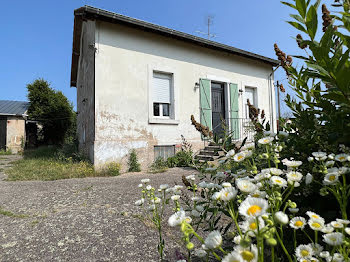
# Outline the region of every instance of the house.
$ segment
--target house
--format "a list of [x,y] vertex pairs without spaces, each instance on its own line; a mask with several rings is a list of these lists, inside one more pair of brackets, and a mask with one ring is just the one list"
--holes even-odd
[[158,156],[171,156],[181,143],[182,134],[196,151],[204,146],[202,137],[191,124],[191,115],[218,135],[222,132],[222,118],[233,132],[236,139],[240,139],[245,135],[248,116],[247,107],[247,99],[258,108],[263,109],[273,129],[276,130],[276,116],[274,78],[274,67],[278,66],[278,61],[256,54],[133,18],[88,6],[75,10],[71,75],[71,85],[77,89],[78,132],[80,149],[85,152],[98,168],[111,161],[125,162],[131,149],[135,149],[144,168]]
[[27,111],[29,106],[29,102],[16,101],[0,100],[0,150],[9,150],[13,153],[17,153],[23,149],[25,144],[26,138],[26,125]]

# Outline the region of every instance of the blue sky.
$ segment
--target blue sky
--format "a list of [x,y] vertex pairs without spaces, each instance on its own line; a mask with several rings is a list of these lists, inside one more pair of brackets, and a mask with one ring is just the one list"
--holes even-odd
[[[210,30],[218,36],[213,40],[246,50],[270,57],[275,58],[273,45],[276,41],[281,49],[289,54],[295,54],[300,52],[294,40],[297,31],[285,23],[291,10],[276,0],[265,1],[257,0],[244,1],[232,0],[222,0],[218,1],[208,0],[129,0],[125,1],[117,0],[63,0],[59,1],[37,0],[30,1],[23,0],[19,1],[3,1],[2,6],[2,13],[0,17],[1,29],[2,57],[0,65],[0,99],[17,100],[26,100],[26,85],[37,78],[41,77],[49,81],[52,87],[62,91],[75,105],[76,97],[76,88],[70,88],[70,75],[74,9],[86,5],[90,5],[192,34],[197,35],[196,30],[206,31],[206,18],[209,14],[215,18]],[[285,80],[285,76],[282,70],[278,70],[275,76],[275,80]],[[282,111],[287,110],[283,106]]]

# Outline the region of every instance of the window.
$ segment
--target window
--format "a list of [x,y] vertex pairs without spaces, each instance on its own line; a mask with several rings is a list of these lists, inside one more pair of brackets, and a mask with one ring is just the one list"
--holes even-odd
[[175,155],[175,146],[173,145],[165,145],[161,146],[154,146],[154,159],[161,158],[165,160]]
[[173,80],[173,75],[164,73],[157,72],[153,72],[152,94],[153,102],[153,116],[163,118],[173,118]]
[[249,103],[254,106],[257,107],[256,102],[256,92],[255,88],[249,87],[245,87],[244,100],[245,114],[245,118],[249,118],[249,109],[247,100],[249,100]]

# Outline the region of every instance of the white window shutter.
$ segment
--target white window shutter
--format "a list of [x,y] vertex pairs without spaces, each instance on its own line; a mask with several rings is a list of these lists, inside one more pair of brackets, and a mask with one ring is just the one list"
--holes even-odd
[[169,103],[170,105],[171,81],[171,75],[157,73],[153,73],[153,102],[160,103]]

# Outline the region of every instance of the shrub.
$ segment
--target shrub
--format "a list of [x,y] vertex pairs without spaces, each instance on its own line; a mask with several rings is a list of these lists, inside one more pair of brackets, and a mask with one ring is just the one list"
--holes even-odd
[[139,172],[141,171],[140,164],[139,165],[137,155],[135,149],[133,149],[130,154],[129,160],[128,163],[129,167],[128,171],[131,172]]
[[192,166],[192,161],[193,157],[192,155],[192,151],[178,151],[173,157],[169,157],[167,160],[167,163],[168,167],[172,168],[173,167],[188,167]]
[[150,165],[149,170],[149,172],[154,173],[160,173],[164,172],[168,169],[168,165],[167,161],[162,158],[163,157],[159,157]]
[[116,176],[120,175],[120,171],[121,167],[120,163],[115,162],[111,162],[107,164],[106,165],[99,173],[102,175],[103,174],[105,176]]
[[11,155],[12,153],[13,152],[9,149],[6,150],[2,149],[0,151],[0,155]]

